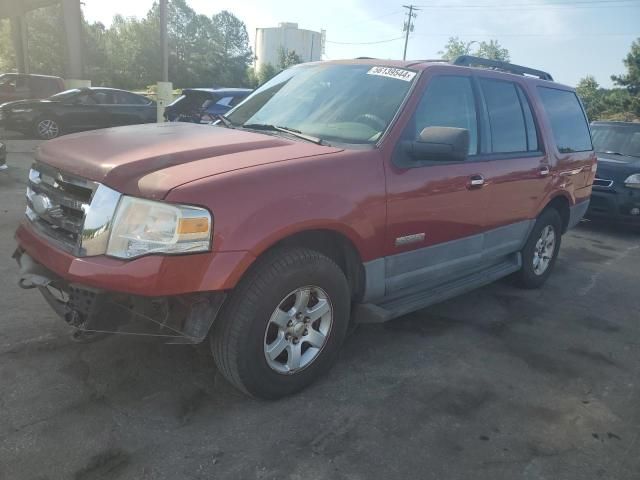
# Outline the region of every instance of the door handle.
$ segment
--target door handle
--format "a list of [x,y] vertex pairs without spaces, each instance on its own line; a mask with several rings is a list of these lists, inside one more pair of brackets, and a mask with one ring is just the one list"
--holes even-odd
[[549,175],[550,174],[550,170],[548,166],[541,166],[539,170],[539,174],[541,177],[545,177]]
[[473,189],[482,188],[485,184],[485,180],[483,176],[478,174],[471,176],[469,182],[468,187],[469,189]]

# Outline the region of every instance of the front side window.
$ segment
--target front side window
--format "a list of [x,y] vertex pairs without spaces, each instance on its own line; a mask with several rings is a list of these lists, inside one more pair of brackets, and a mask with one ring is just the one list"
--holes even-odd
[[416,76],[416,72],[405,69],[365,65],[320,64],[294,67],[282,72],[254,92],[242,103],[225,115],[233,123],[240,126],[255,124],[283,127],[325,140],[351,144],[375,144],[382,135],[398,111]]
[[568,153],[592,150],[591,139],[586,117],[577,96],[574,92],[546,87],[538,87],[539,94],[545,111],[549,119],[558,150],[562,153]]
[[418,137],[424,128],[437,126],[444,127],[453,127],[467,129],[470,137],[469,154],[473,155],[478,152],[478,126],[474,94],[470,77],[460,76],[437,76],[430,81],[422,97],[414,115],[414,139]]

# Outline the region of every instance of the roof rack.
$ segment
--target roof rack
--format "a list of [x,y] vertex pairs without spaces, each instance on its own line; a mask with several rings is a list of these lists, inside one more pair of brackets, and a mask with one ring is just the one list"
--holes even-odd
[[521,75],[527,75],[534,76],[543,80],[553,81],[553,77],[549,73],[542,71],[501,61],[492,60],[468,55],[464,55],[456,58],[452,63],[453,65],[462,66],[481,66]]

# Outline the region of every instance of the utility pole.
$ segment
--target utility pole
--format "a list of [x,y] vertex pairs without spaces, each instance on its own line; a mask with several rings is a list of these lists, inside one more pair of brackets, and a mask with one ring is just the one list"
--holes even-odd
[[157,123],[164,122],[164,110],[167,105],[173,101],[173,87],[168,78],[168,64],[169,54],[168,50],[167,17],[167,6],[168,0],[159,0],[160,26],[160,47],[162,59],[161,60],[161,80],[157,84],[156,94],[157,106]]
[[167,0],[160,0],[159,6],[160,14],[160,41],[162,61],[161,78],[163,82],[168,82],[168,48],[167,25]]
[[407,20],[404,24],[403,30],[406,32],[405,39],[403,56],[403,60],[406,60],[406,55],[408,43],[409,35],[414,29],[413,19],[417,17],[417,13],[413,13],[420,10],[416,6],[412,5],[403,5],[403,8],[408,9]]

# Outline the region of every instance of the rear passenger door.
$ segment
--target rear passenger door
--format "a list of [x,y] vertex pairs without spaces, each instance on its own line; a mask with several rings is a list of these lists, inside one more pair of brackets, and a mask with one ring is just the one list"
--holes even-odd
[[487,139],[485,151],[482,156],[490,167],[487,171],[486,181],[491,192],[486,220],[488,231],[495,231],[496,241],[487,241],[487,249],[497,249],[494,253],[519,250],[526,239],[531,223],[550,186],[551,177],[549,159],[544,150],[537,125],[537,121],[527,93],[520,83],[502,79],[477,76],[478,88],[483,106],[484,134]]

